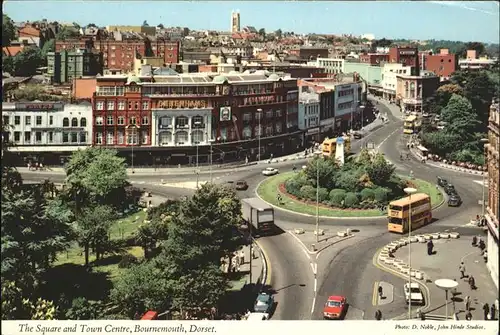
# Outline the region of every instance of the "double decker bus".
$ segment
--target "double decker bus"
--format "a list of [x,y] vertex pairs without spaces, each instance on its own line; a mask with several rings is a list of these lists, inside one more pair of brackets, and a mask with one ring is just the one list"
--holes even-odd
[[[325,138],[325,139],[321,145],[322,149],[323,156],[328,157],[335,156],[336,149],[337,145],[337,138]],[[344,153],[346,156],[350,154],[351,146],[351,140],[350,136],[341,136],[344,140]]]
[[430,195],[423,193],[417,193],[410,196],[390,202],[388,208],[388,231],[391,232],[403,234],[408,232],[409,228],[410,209],[411,207],[411,229],[412,231],[430,223],[432,219],[432,209]]
[[403,129],[404,134],[417,134],[421,127],[421,121],[417,115],[410,115],[405,119]]

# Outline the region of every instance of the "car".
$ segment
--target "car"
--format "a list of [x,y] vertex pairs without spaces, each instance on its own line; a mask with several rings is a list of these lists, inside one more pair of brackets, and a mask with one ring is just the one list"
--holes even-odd
[[411,303],[419,304],[423,304],[424,300],[422,292],[419,284],[412,281],[411,286],[411,291],[410,289],[410,285],[409,283],[405,283],[404,287],[404,291],[405,297],[407,304],[411,299]]
[[236,190],[247,190],[249,186],[248,186],[247,182],[243,180],[240,180],[236,182],[236,187],[235,185]]
[[454,185],[451,184],[447,184],[444,188],[445,193],[448,195],[456,194],[456,191]]
[[323,311],[323,318],[332,320],[333,319],[340,319],[344,317],[346,311],[347,305],[347,299],[343,296],[330,296],[326,302]]
[[458,207],[462,204],[462,200],[460,196],[459,195],[455,193],[450,195],[448,201],[448,206],[451,207]]
[[274,168],[269,167],[265,169],[262,172],[263,175],[266,176],[270,176],[275,175],[279,173],[279,170]]
[[442,187],[446,187],[448,184],[447,180],[439,176],[437,178],[437,184]]
[[254,304],[254,312],[259,313],[270,313],[274,305],[274,299],[272,295],[265,292],[261,292],[258,296]]
[[268,313],[252,312],[253,313],[249,313],[246,319],[248,321],[260,321],[269,320],[269,315]]
[[353,132],[353,135],[354,139],[360,139],[364,136],[363,135],[361,132],[357,131],[354,131],[356,132]]

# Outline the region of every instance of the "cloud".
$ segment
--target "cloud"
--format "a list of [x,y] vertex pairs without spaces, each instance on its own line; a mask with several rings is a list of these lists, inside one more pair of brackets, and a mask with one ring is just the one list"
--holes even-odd
[[443,6],[446,6],[458,8],[471,11],[474,11],[490,15],[498,15],[498,12],[494,12],[475,7],[471,7],[476,5],[476,4],[485,3],[489,3],[484,1],[479,1],[475,3],[474,2],[452,1],[429,1],[429,3],[436,4]]

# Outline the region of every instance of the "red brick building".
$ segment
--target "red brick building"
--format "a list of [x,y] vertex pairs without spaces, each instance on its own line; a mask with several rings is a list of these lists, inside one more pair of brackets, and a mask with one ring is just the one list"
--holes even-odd
[[439,54],[433,55],[429,55],[425,56],[425,70],[434,72],[438,76],[444,79],[450,78],[453,73],[458,69],[458,57],[454,54],[450,54],[447,49],[441,49]]
[[371,65],[379,65],[383,62],[388,62],[389,60],[389,55],[387,54],[373,53],[367,53],[369,54],[364,54],[360,55],[359,59],[361,63],[367,63]]
[[417,47],[392,47],[389,51],[389,63],[399,63],[405,66],[410,66],[415,67],[417,71],[418,76],[420,68],[419,65],[419,55]]
[[149,56],[162,57],[166,64],[179,63],[179,41],[167,41],[163,39],[144,39],[135,39],[119,41],[110,39],[98,40],[92,40],[80,39],[56,41],[56,52],[64,50],[71,50],[77,48],[82,49],[87,47],[91,47],[103,53],[105,68],[127,71],[132,69],[134,58],[136,53],[142,56]]

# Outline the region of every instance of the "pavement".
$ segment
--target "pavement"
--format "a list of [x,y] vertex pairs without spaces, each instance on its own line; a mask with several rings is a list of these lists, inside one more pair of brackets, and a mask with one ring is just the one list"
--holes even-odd
[[250,265],[251,249],[249,245],[242,248],[241,251],[243,251],[244,256],[243,258],[244,262],[239,264],[240,266],[239,273],[243,275],[239,277],[238,280],[232,281],[232,290],[240,290],[246,285],[254,284],[258,286],[264,285],[266,281],[267,271],[266,267],[265,258],[261,251],[259,247],[254,242],[253,247],[255,250],[255,256],[252,260],[252,264]]
[[[454,303],[449,299],[448,304],[448,313],[449,317],[453,316],[453,311],[457,312],[459,319],[465,320],[465,305],[462,300],[467,296],[471,296],[471,312],[474,320],[484,320],[482,307],[484,303],[492,304],[499,297],[498,292],[491,278],[479,248],[471,246],[471,237],[467,236],[456,239],[442,239],[434,240],[434,249],[436,253],[432,256],[427,255],[427,248],[425,243],[411,243],[412,268],[423,271],[430,277],[431,282],[427,284],[430,294],[430,305],[425,312],[436,319],[440,318],[445,319],[446,312],[445,293],[434,284],[434,280],[445,278],[454,280],[458,282],[457,292]],[[463,260],[466,270],[466,276],[473,275],[476,280],[477,290],[471,290],[466,278],[460,279],[459,265]],[[393,254],[397,258],[404,260],[408,259],[410,249],[406,246],[399,249]],[[486,235],[478,231],[479,235],[485,240]]]

